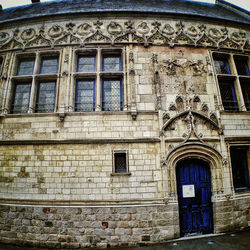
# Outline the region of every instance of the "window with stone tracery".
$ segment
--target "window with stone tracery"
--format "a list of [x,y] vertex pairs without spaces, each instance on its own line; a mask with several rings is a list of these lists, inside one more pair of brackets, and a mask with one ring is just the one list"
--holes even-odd
[[15,114],[18,113],[34,113],[32,112],[41,113],[49,113],[55,111],[56,95],[56,88],[58,79],[59,59],[59,52],[43,52],[34,54],[33,53],[17,54],[16,61],[14,67],[14,74],[12,78],[12,94],[10,112]]
[[214,66],[216,77],[218,83],[221,100],[224,111],[250,111],[250,84],[249,57],[245,55],[236,55],[225,53],[214,52],[213,55]]
[[97,49],[89,49],[76,51],[76,56],[75,71],[73,74],[75,78],[75,89],[74,109],[76,112],[103,111],[119,111],[123,110],[123,71],[121,51],[120,49],[115,49],[111,50],[99,48]]

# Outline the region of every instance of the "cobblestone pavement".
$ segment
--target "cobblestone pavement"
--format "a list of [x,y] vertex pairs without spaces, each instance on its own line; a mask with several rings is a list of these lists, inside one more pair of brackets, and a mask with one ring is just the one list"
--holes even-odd
[[[183,238],[176,240],[170,241],[166,243],[149,246],[136,247],[116,248],[111,249],[118,250],[250,250],[250,229],[247,230],[242,232],[236,233],[209,236],[204,238],[203,236],[199,237]],[[0,243],[0,250],[34,250],[39,248],[33,248],[8,245]],[[44,248],[38,250],[49,250]]]

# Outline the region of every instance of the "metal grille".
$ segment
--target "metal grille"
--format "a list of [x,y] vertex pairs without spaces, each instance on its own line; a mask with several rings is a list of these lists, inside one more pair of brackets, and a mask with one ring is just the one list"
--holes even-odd
[[43,82],[39,83],[37,100],[36,107],[36,112],[42,113],[53,112],[54,112],[55,99],[56,89],[56,83],[54,82]]
[[126,157],[126,153],[116,153],[114,154],[115,160],[115,173],[126,173],[127,171]]
[[78,66],[77,71],[80,72],[95,72],[96,70],[95,61],[95,57],[93,56],[81,56],[83,57],[78,57]]
[[56,74],[58,71],[58,58],[43,58],[41,64],[40,74]]
[[27,113],[29,106],[30,93],[31,85],[30,83],[25,83],[23,84],[16,84],[15,89],[15,91],[12,106],[12,113]]
[[219,85],[220,85],[220,89],[222,101],[223,105],[225,110],[234,111],[239,111],[238,104],[236,96],[233,82],[220,82]]
[[103,92],[102,109],[105,111],[117,111],[122,110],[122,102],[121,81],[119,80],[104,80],[103,83]]
[[95,99],[94,82],[93,80],[91,81],[78,81],[76,86],[75,111],[82,111],[86,112],[93,111],[95,106]]
[[110,72],[114,72],[121,71],[121,60],[120,56],[113,56],[111,57],[104,57],[103,60],[103,71]]
[[217,75],[218,74],[231,74],[231,73],[228,61],[227,59],[215,59],[214,63]]
[[17,75],[32,75],[33,73],[35,60],[33,58],[31,59],[22,59],[19,64],[18,68],[18,72]]

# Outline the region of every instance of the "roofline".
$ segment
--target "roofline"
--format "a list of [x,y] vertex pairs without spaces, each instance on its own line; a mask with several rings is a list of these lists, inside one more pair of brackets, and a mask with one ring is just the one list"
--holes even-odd
[[[137,13],[146,14],[153,14],[157,15],[157,14],[161,15],[176,16],[181,16],[197,18],[202,18],[212,20],[223,20],[227,22],[239,24],[246,24],[250,25],[250,21],[248,22],[243,21],[233,20],[226,18],[211,17],[197,14],[174,13],[163,11],[149,11],[139,10],[141,11],[133,10],[122,10],[122,11],[118,9],[116,10],[112,9],[110,10],[104,9],[106,10],[95,10],[91,11],[91,10],[83,12],[82,11],[76,12],[78,11],[71,12],[47,14],[41,15],[43,14],[40,14],[36,16],[25,17],[10,19],[2,21],[0,21],[0,24],[5,24],[12,23],[18,21],[25,21],[31,19],[36,19],[54,16],[73,15],[78,15],[83,14],[81,15],[86,15],[94,13],[100,14],[103,13],[118,13],[116,14],[122,13],[139,14]],[[248,14],[247,17],[250,17]]]
[[250,12],[247,10],[238,6],[228,2],[224,0],[216,0],[215,4],[220,5],[218,6],[222,6],[228,9],[235,11],[237,13],[243,14],[245,16],[249,18],[250,16]]

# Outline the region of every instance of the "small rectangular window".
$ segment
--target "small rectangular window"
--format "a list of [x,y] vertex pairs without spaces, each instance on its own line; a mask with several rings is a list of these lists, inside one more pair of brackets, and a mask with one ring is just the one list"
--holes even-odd
[[45,57],[47,58],[42,58],[41,62],[40,73],[41,74],[56,74],[58,71],[58,58],[56,57]]
[[23,83],[19,84],[19,83],[15,85],[15,89],[14,94],[12,105],[12,113],[27,113],[29,108],[30,93],[31,87],[31,83]]
[[122,70],[121,57],[120,55],[117,56],[113,55],[111,56],[103,56],[103,59],[102,70],[106,72],[118,72]]
[[25,59],[20,59],[18,67],[17,75],[19,76],[24,75],[32,75],[34,70],[35,59],[33,58],[29,58]]
[[38,86],[37,100],[36,105],[36,112],[41,113],[42,113],[54,112],[55,101],[56,93],[56,82],[52,81],[54,82],[40,82]]
[[238,103],[236,95],[234,86],[234,82],[233,81],[229,81],[223,80],[224,81],[220,81],[219,84],[222,101],[224,109],[224,110],[233,111],[237,111],[239,110],[238,105]]
[[114,152],[114,173],[128,173],[127,158],[127,153],[125,152]]
[[241,75],[250,76],[250,72],[248,66],[248,58],[246,57],[239,56],[235,56],[234,59],[238,75]]
[[229,63],[227,59],[228,58],[215,58],[214,61],[215,69],[217,74],[231,74],[231,69],[230,71]]
[[77,68],[77,72],[95,72],[96,70],[96,60],[95,56],[79,56],[78,59]]
[[102,96],[102,110],[107,111],[117,111],[122,110],[123,103],[122,102],[122,84],[121,80],[117,79],[105,79],[104,81],[103,79]]
[[242,191],[246,189],[250,188],[249,181],[249,176],[248,159],[247,155],[249,147],[240,147],[232,146],[230,149],[231,160],[232,168],[233,179],[234,187],[236,191]]
[[95,107],[95,81],[93,80],[78,80],[76,83],[75,103],[75,111],[80,112],[80,111],[85,112],[94,111]]

